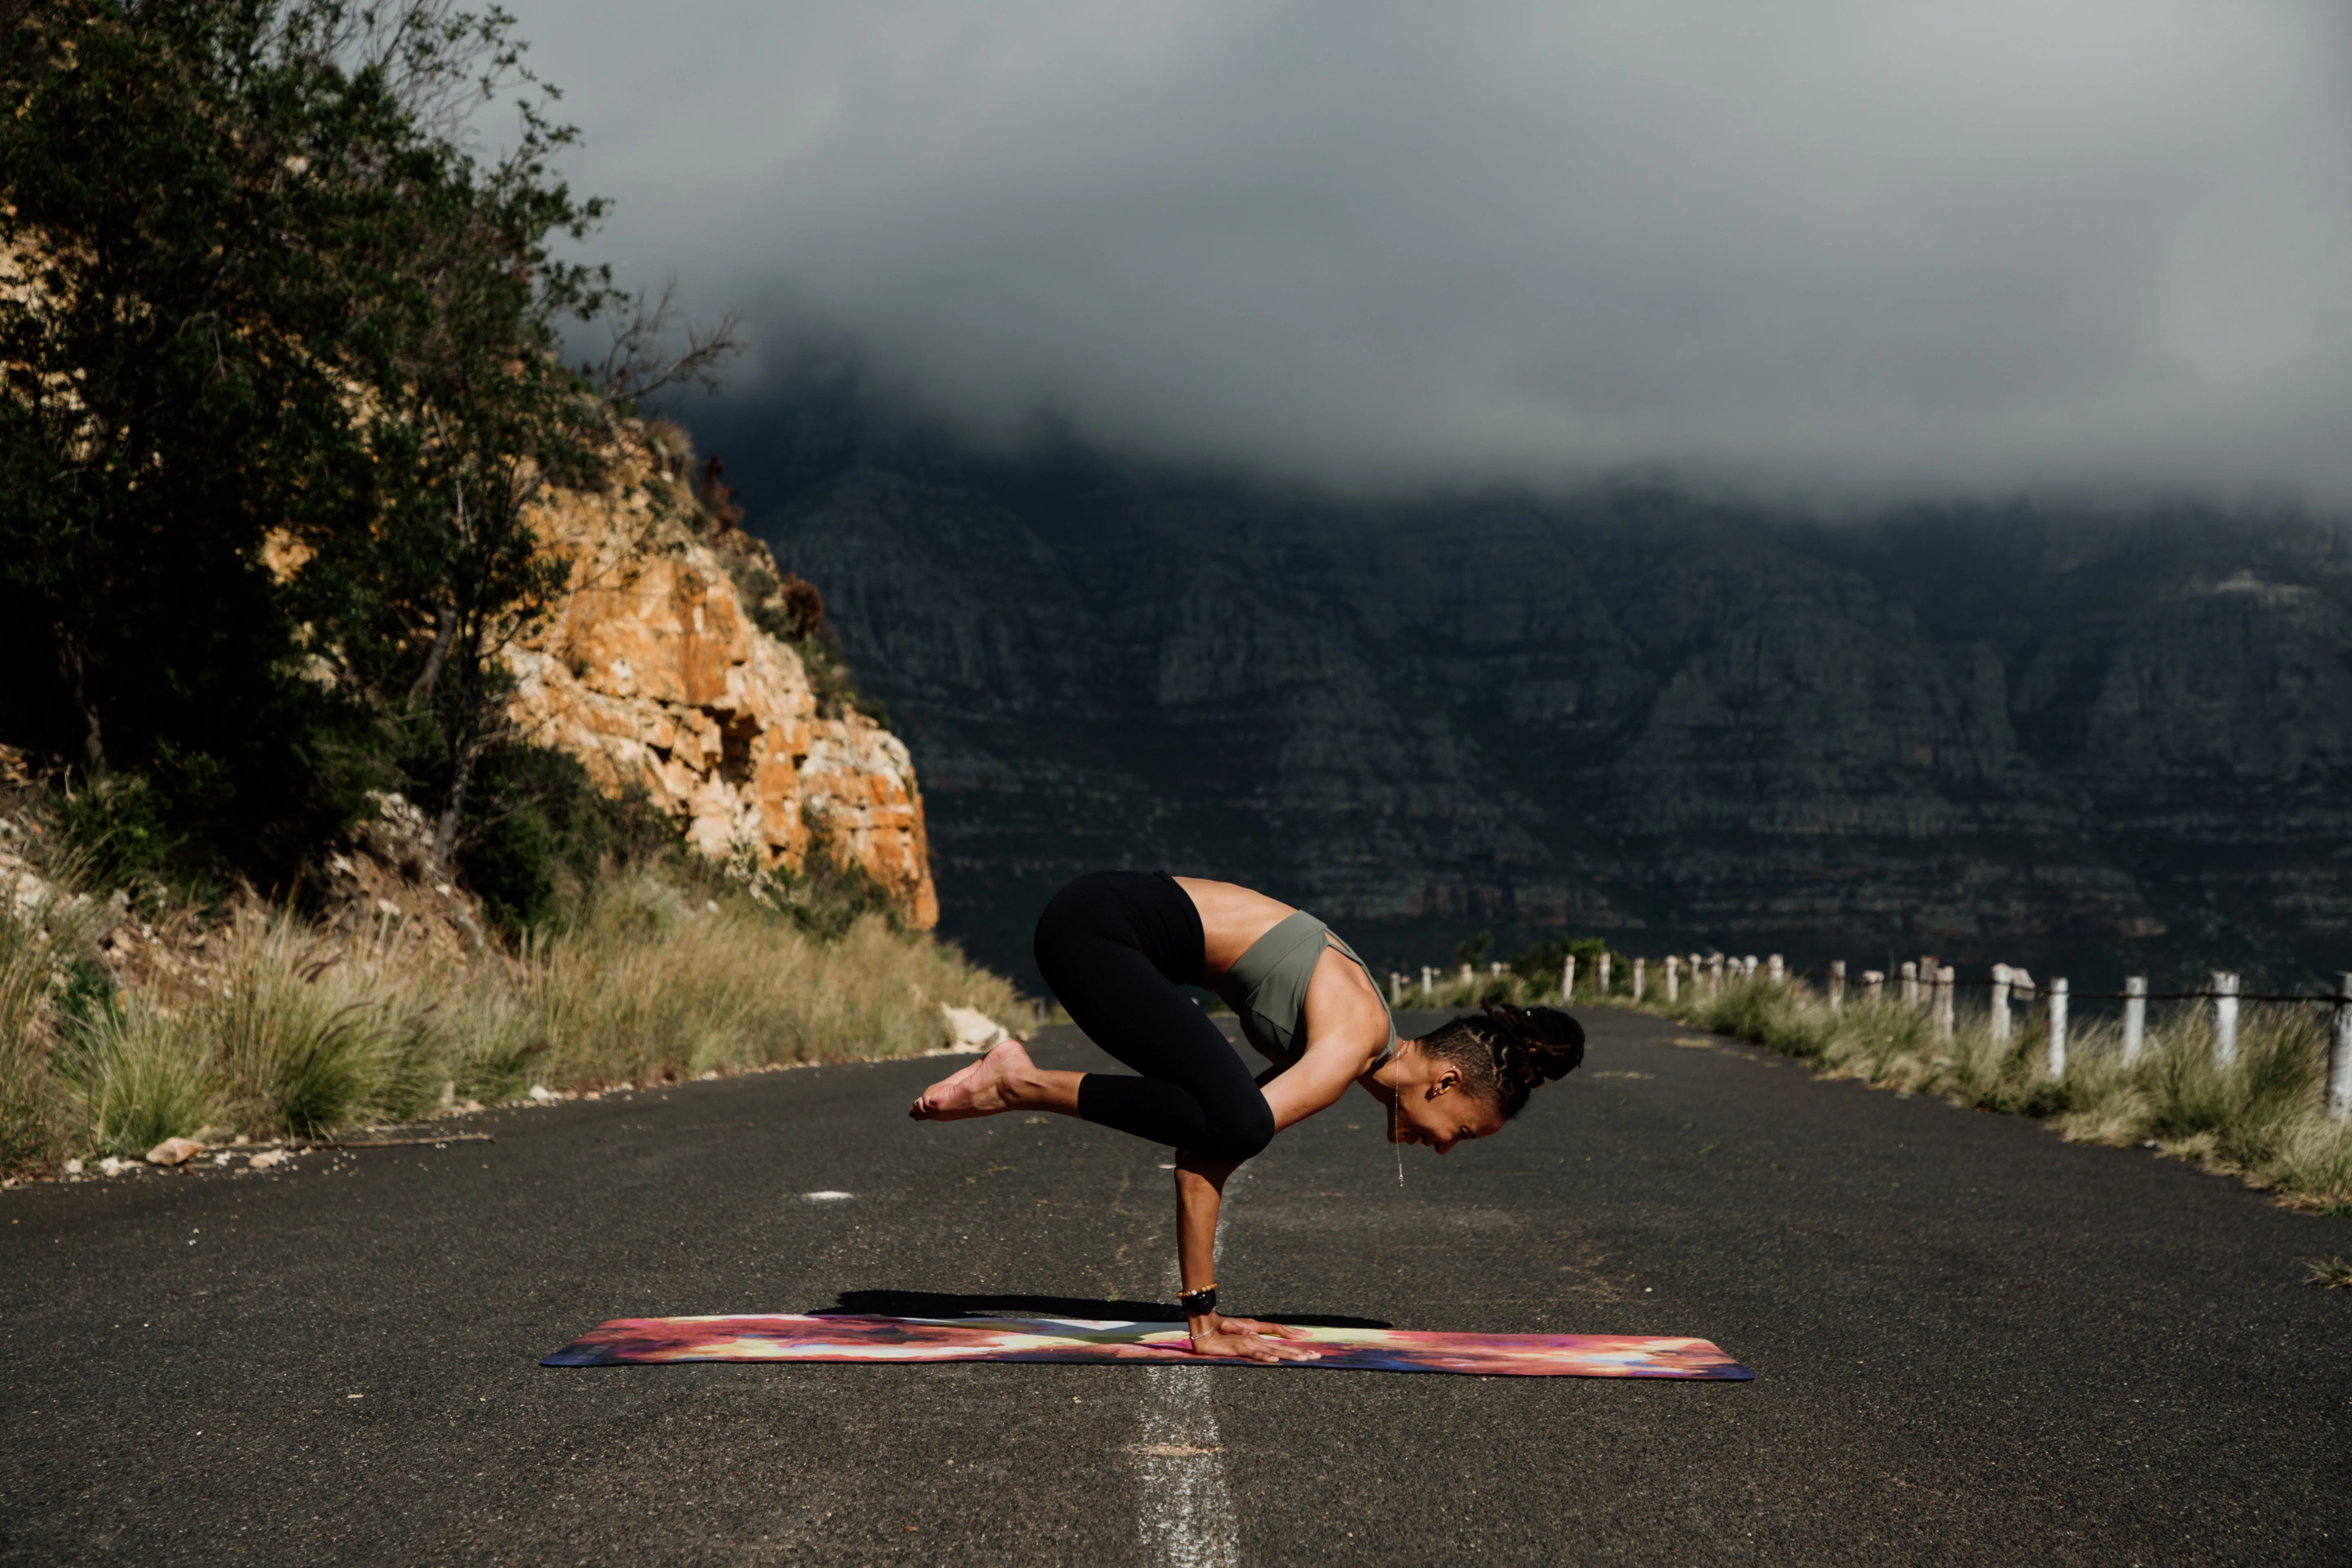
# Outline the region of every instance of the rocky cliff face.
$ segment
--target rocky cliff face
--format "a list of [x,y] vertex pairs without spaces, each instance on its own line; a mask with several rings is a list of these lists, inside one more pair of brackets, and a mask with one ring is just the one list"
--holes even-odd
[[638,787],[682,824],[691,842],[712,857],[799,870],[816,853],[861,867],[889,896],[909,924],[929,929],[939,918],[921,797],[906,744],[858,712],[824,716],[800,655],[755,625],[719,547],[765,552],[752,541],[709,540],[688,525],[692,510],[678,482],[651,452],[603,495],[559,494],[538,519],[543,540],[570,561],[571,581],[559,614],[509,658],[518,680],[513,716],[527,737],[579,756],[599,784],[615,793]]
[[728,437],[750,493],[782,499],[754,519],[784,565],[824,583],[848,649],[924,761],[950,930],[985,960],[1025,971],[1027,923],[1060,879],[1096,865],[1161,866],[1251,880],[1325,914],[1388,963],[1427,962],[1480,926],[1507,943],[1561,930],[1617,932],[1637,950],[1712,944],[1874,963],[1926,948],[1956,962],[2071,963],[2088,979],[2195,960],[2294,975],[2352,962],[2352,546],[2337,525],[2160,512],[2061,516],[1991,507],[1828,527],[1638,488],[1547,505],[1508,500],[1411,508],[1339,508],[1068,459],[1010,464],[849,443],[761,468],[744,431]]

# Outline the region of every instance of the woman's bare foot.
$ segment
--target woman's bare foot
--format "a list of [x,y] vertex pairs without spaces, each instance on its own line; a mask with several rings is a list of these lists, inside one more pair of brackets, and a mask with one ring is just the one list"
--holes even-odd
[[936,1100],[938,1096],[967,1083],[986,1069],[987,1058],[984,1051],[966,1066],[929,1089],[910,1105],[910,1115],[920,1116],[923,1108]]
[[910,1116],[919,1120],[950,1121],[991,1115],[1012,1109],[1018,1081],[1035,1070],[1030,1058],[1019,1041],[1006,1041],[992,1048],[982,1059],[928,1089],[910,1107]]

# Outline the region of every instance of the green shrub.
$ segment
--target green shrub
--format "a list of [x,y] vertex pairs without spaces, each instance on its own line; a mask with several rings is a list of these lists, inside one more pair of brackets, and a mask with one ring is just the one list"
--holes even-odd
[[493,921],[509,933],[524,933],[561,916],[560,889],[563,881],[584,882],[604,864],[661,858],[684,843],[679,829],[639,790],[614,800],[599,790],[576,757],[549,748],[511,745],[486,759],[481,785],[475,793],[475,819],[459,858],[463,876]]
[[167,823],[167,802],[143,775],[117,773],[67,786],[49,799],[65,844],[83,868],[86,879],[100,886],[116,887],[143,879],[157,879],[173,868],[184,840]]

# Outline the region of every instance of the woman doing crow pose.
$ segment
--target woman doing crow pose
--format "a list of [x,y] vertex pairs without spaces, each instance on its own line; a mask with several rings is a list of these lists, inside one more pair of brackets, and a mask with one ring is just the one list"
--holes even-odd
[[[980,1061],[929,1088],[909,1110],[916,1119],[951,1121],[1018,1110],[1068,1114],[1175,1147],[1181,1297],[1196,1352],[1265,1361],[1307,1357],[1289,1329],[1216,1312],[1214,1240],[1222,1189],[1232,1173],[1285,1129],[1337,1102],[1353,1082],[1384,1105],[1392,1142],[1426,1144],[1442,1155],[1457,1142],[1491,1134],[1524,1106],[1533,1087],[1569,1073],[1583,1059],[1583,1029],[1561,1011],[1491,1004],[1419,1039],[1400,1038],[1381,991],[1360,958],[1315,917],[1243,886],[1154,873],[1107,871],[1078,878],[1051,900],[1036,927],[1034,955],[1052,992],[1090,1039],[1141,1076],[1041,1070],[1018,1041],[998,1045]],[[1181,988],[1205,986],[1231,1005],[1249,1042],[1276,1066],[1255,1079],[1217,1026]]]

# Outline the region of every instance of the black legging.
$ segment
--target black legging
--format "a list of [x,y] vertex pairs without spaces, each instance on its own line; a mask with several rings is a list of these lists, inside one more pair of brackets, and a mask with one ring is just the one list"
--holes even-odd
[[1218,1028],[1179,985],[1202,984],[1205,939],[1195,905],[1169,874],[1107,871],[1080,876],[1054,897],[1037,921],[1034,949],[1041,972],[1055,996],[1093,1042],[1143,1077],[1087,1073],[1079,1083],[1078,1108],[1082,1119],[1211,1158],[1245,1160],[1263,1151],[1275,1133],[1273,1114],[1249,1070]]

